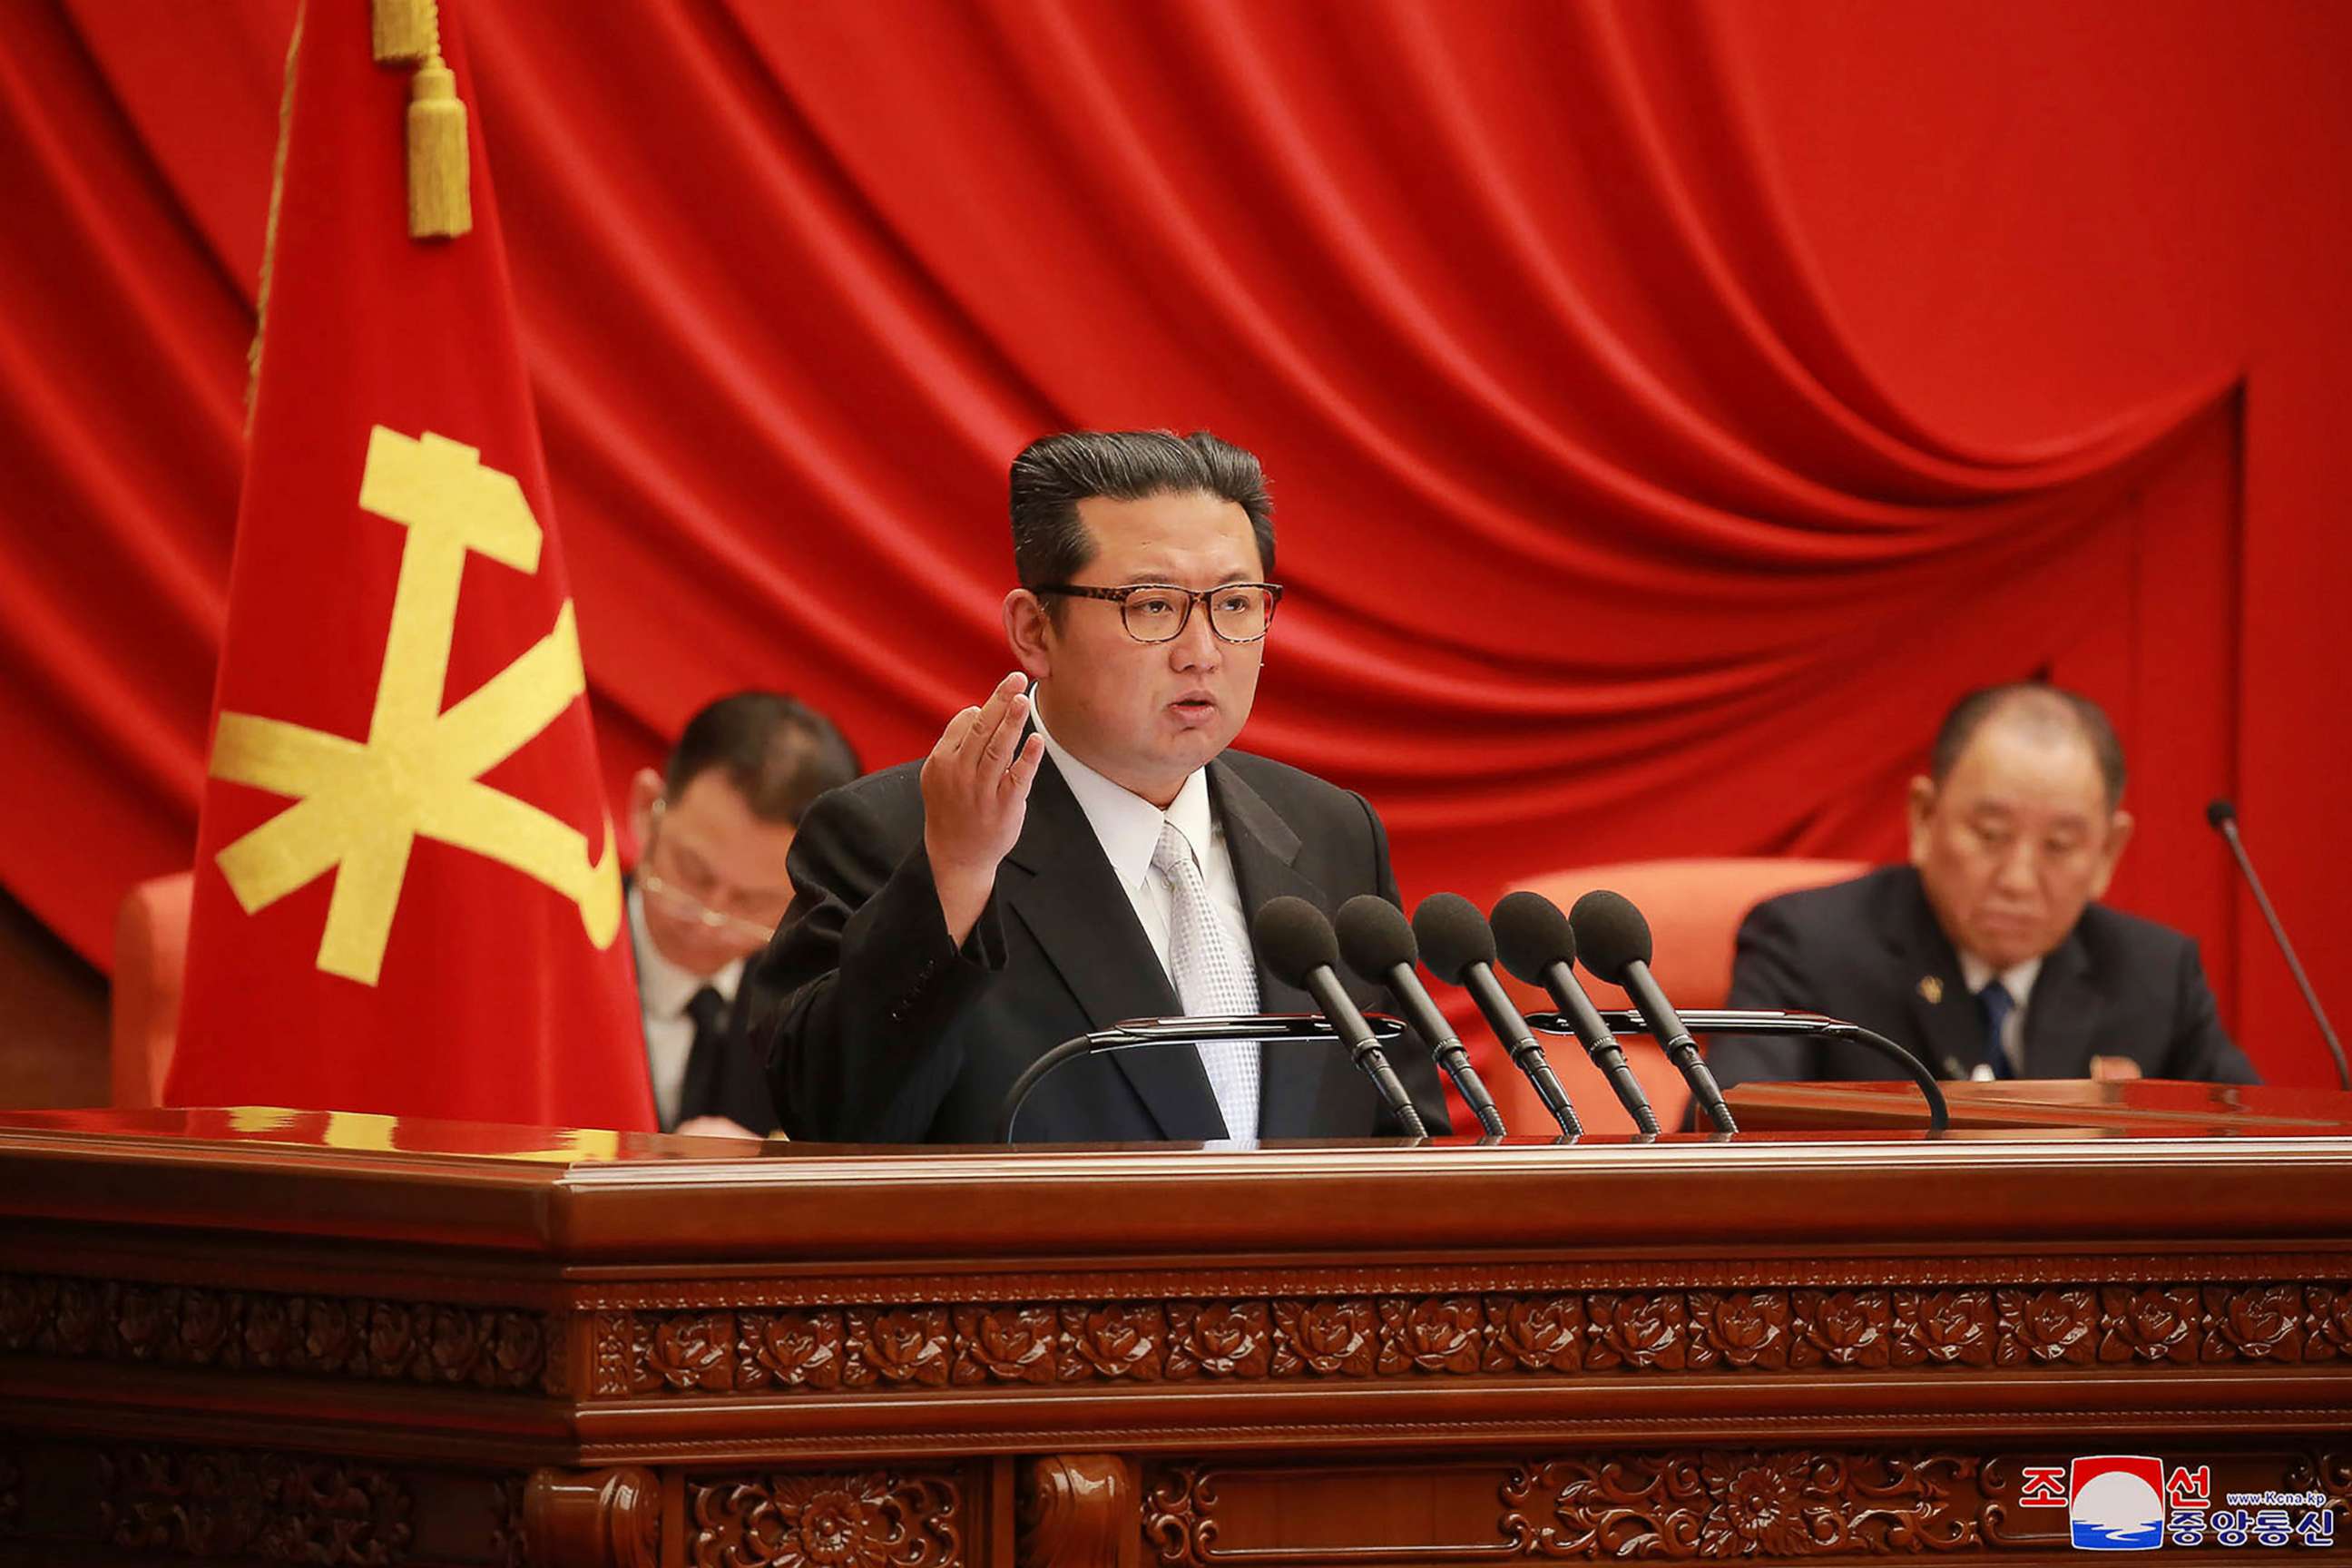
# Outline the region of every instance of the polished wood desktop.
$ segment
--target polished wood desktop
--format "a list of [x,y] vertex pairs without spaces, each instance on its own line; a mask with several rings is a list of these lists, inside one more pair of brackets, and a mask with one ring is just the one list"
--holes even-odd
[[[2257,1132],[2352,1137],[2352,1096],[2336,1091],[2156,1080],[2093,1081],[2085,1079],[1943,1083],[1954,1130],[2066,1128],[2231,1136]],[[1907,1082],[1748,1083],[1727,1092],[1742,1130],[1924,1129],[1928,1123],[1920,1089]]]
[[1753,1131],[1624,1141],[917,1150],[725,1142],[249,1110],[0,1115],[0,1562],[720,1565],[1133,1564],[1411,1568],[1615,1556],[2069,1558],[2066,1510],[2022,1506],[2025,1468],[2110,1452],[2210,1465],[2221,1489],[2316,1489],[2352,1504],[2352,1096],[2137,1086],[1954,1087],[1955,1131],[1931,1138],[1874,1086],[1750,1086],[1734,1096]]

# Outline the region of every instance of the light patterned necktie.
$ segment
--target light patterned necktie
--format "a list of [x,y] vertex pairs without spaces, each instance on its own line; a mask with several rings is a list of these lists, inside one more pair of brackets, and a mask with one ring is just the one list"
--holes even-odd
[[[1260,1005],[1256,977],[1250,953],[1240,950],[1217,921],[1211,896],[1189,843],[1172,822],[1166,822],[1155,849],[1151,866],[1166,879],[1171,896],[1170,967],[1185,1014],[1202,1017],[1255,1014]],[[1261,1082],[1261,1047],[1255,1042],[1203,1042],[1198,1048],[1230,1137],[1250,1140],[1257,1135]]]

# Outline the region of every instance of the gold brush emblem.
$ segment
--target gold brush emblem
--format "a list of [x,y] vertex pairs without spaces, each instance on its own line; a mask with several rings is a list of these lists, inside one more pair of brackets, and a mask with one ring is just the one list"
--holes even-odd
[[1940,979],[1933,974],[1919,979],[1916,989],[1919,995],[1931,1005],[1940,1004],[1944,994],[1944,987]]

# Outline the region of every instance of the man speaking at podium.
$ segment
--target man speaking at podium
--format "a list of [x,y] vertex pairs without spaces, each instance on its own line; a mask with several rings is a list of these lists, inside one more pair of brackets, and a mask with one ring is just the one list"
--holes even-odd
[[[803,817],[788,860],[795,902],[748,978],[739,1024],[766,1044],[782,1124],[795,1138],[877,1142],[992,1142],[1003,1097],[1023,1069],[1058,1041],[1134,1016],[1312,1011],[1308,998],[1267,975],[1252,954],[1248,917],[1273,897],[1301,896],[1328,911],[1367,890],[1397,900],[1383,828],[1363,798],[1280,763],[1226,749],[1249,716],[1276,604],[1272,509],[1256,458],[1207,434],[1075,432],[1035,441],[1013,462],[1009,489],[1018,586],[1003,602],[1003,626],[1021,668],[950,721],[930,754],[824,795]],[[1144,1047],[1079,1058],[1041,1081],[1021,1114],[1020,1141],[1135,1141],[1373,1136],[1389,1131],[1375,1089],[1337,1046],[1284,1042]],[[1407,1041],[1391,1058],[1432,1131],[1447,1125],[1431,1058]]]

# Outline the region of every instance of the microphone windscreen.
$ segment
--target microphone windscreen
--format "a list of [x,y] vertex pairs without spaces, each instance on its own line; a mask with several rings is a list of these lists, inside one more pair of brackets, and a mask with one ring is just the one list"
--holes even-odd
[[1614,891],[1596,889],[1578,899],[1569,916],[1584,967],[1600,978],[1612,984],[1622,984],[1628,965],[1637,961],[1647,966],[1653,956],[1652,932],[1644,917],[1631,901]]
[[1254,946],[1270,973],[1286,984],[1304,989],[1309,972],[1319,966],[1336,966],[1340,957],[1331,923],[1315,905],[1295,896],[1274,898],[1261,907],[1252,923]]
[[1575,962],[1578,942],[1568,919],[1549,899],[1528,889],[1507,894],[1492,910],[1492,932],[1503,966],[1516,978],[1528,984],[1541,986],[1551,963]]
[[1410,967],[1417,961],[1418,952],[1413,931],[1402,910],[1377,894],[1361,894],[1341,905],[1335,921],[1338,944],[1349,967],[1369,983],[1384,984],[1391,970],[1400,964]]
[[2233,804],[2226,798],[2217,798],[2207,805],[2206,814],[2210,826],[2218,830],[2237,818]]
[[1472,965],[1481,963],[1494,964],[1496,955],[1496,941],[1484,916],[1471,901],[1455,893],[1439,892],[1425,898],[1416,909],[1411,922],[1423,958],[1432,971],[1451,984],[1463,984]]

